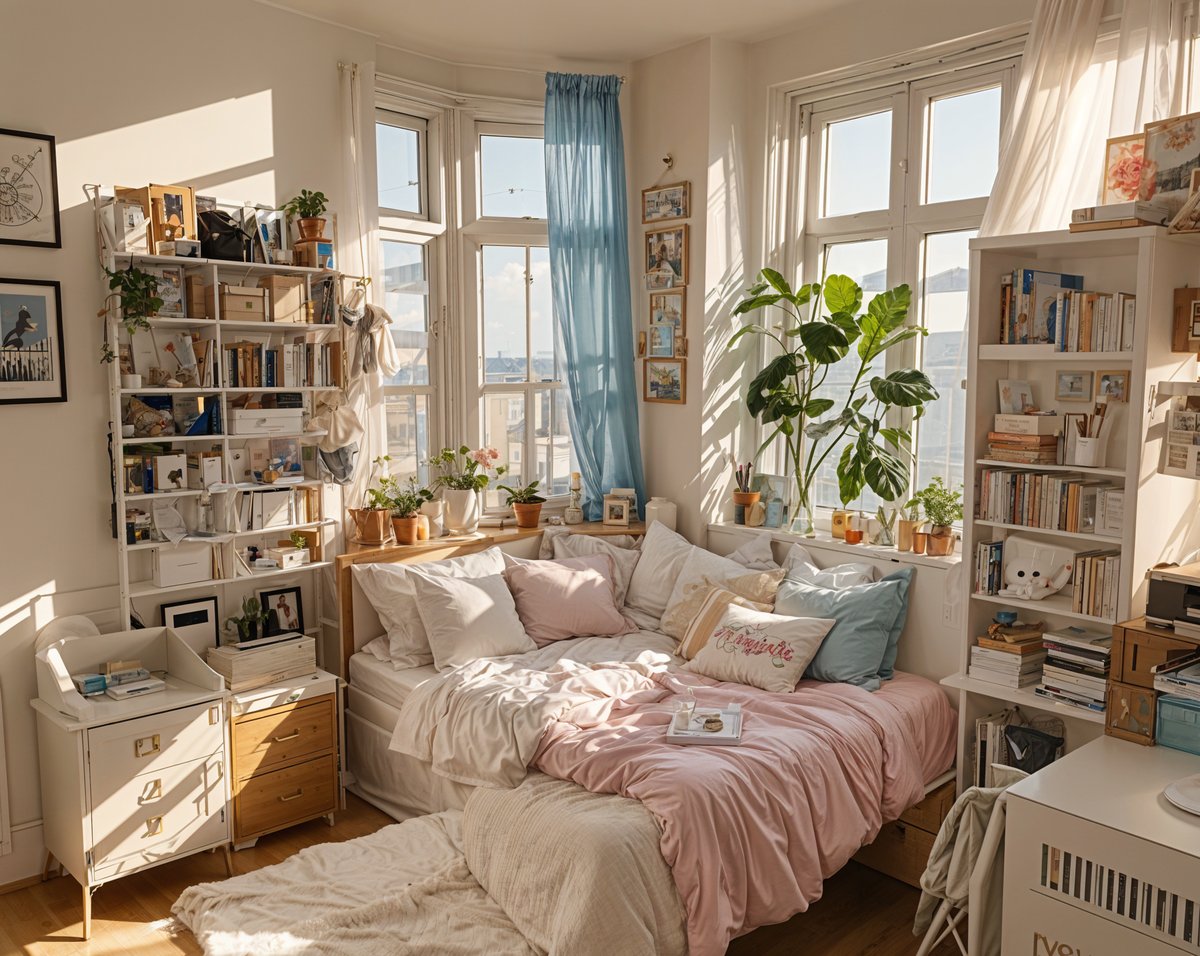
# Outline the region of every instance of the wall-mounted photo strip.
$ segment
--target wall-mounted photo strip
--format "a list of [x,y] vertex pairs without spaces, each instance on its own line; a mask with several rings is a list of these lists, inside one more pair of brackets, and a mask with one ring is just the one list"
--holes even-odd
[[652,187],[642,190],[642,222],[646,224],[677,219],[685,219],[690,217],[690,182],[684,181],[675,183]]

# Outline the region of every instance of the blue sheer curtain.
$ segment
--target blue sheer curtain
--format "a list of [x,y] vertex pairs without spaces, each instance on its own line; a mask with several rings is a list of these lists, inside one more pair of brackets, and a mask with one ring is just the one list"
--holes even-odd
[[624,151],[618,101],[620,77],[548,73],[545,112],[545,157],[550,261],[555,316],[563,348],[571,432],[584,490],[584,513],[589,521],[601,518],[603,494],[614,487],[635,487],[640,510],[646,502],[640,445],[631,306]]

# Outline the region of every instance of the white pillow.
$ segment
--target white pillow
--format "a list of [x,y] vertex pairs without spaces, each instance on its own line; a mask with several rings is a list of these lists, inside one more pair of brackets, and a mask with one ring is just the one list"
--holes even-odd
[[684,538],[660,522],[653,522],[643,540],[640,559],[632,574],[625,600],[626,606],[657,620],[661,618],[667,607],[677,579],[688,556],[697,549]]
[[502,552],[497,548],[490,548],[482,552],[419,565],[394,563],[354,565],[353,571],[361,589],[378,614],[388,636],[390,659],[396,671],[432,663],[434,659],[422,620],[418,612],[411,572],[418,567],[427,575],[467,578],[498,574],[505,568]]
[[536,645],[523,628],[511,594],[502,574],[467,578],[425,573],[425,565],[412,568],[411,580],[415,591],[417,608],[426,632],[436,668],[440,671],[484,657],[495,657],[522,653],[536,649]]
[[625,603],[631,579],[642,554],[640,550],[615,545],[604,537],[580,534],[567,534],[554,536],[552,546],[554,559],[560,560],[569,558],[605,555],[611,558],[617,605],[621,608]]
[[371,641],[360,650],[369,654],[382,662],[391,662],[389,639],[388,635],[384,634]]
[[607,544],[625,551],[640,551],[641,537],[626,534],[597,536],[571,530],[570,526],[560,526],[548,526],[543,530],[538,558],[543,559],[549,559],[554,557],[554,542],[557,538],[568,536],[601,540]]
[[873,565],[855,562],[847,563],[823,569],[817,567],[808,549],[798,544],[793,544],[785,557],[784,564],[787,579],[794,580],[827,588],[836,589],[873,582],[877,576]]
[[771,570],[781,567],[774,558],[772,546],[772,537],[768,534],[756,534],[740,547],[727,557],[751,570]]
[[705,644],[683,669],[717,680],[751,685],[775,693],[791,693],[836,621],[827,619],[780,616],[730,604]]

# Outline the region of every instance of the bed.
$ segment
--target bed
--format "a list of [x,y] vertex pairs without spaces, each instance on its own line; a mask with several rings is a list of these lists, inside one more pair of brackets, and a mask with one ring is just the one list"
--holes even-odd
[[[860,844],[870,842],[881,823],[896,817],[927,790],[944,782],[953,762],[955,721],[941,690],[929,680],[899,673],[872,695],[858,689],[806,680],[797,688],[796,703],[804,705],[807,724],[846,719],[872,742],[829,734],[826,750],[856,752],[848,761],[843,753],[837,758],[858,768],[846,775],[909,777],[868,797],[838,790],[846,781],[825,779],[815,770],[816,792],[793,795],[813,785],[801,773],[769,782],[781,799],[811,803],[809,830],[790,834],[783,844],[811,843],[804,865],[789,862],[798,872],[792,900],[760,908],[747,892],[723,912],[716,928],[695,914],[721,908],[676,878],[687,913],[691,952],[723,952],[727,938],[760,924],[786,918],[820,895],[820,881],[841,866]],[[405,754],[392,746],[401,734],[400,717],[406,701],[432,701],[430,712],[445,711],[441,685],[447,682],[429,665],[399,671],[362,649],[384,631],[378,615],[355,582],[354,562],[347,562],[340,575],[347,678],[348,764],[352,774],[351,790],[397,819],[466,806],[477,789],[441,765],[434,771],[435,756],[420,750],[421,741],[437,737],[437,719],[408,729],[418,738]],[[622,712],[618,705],[608,726],[569,727],[539,751],[537,769],[597,792],[633,796],[655,817],[663,837],[663,857],[681,863],[697,841],[681,840],[669,812],[702,814],[696,806],[663,808],[660,794],[638,792],[638,780],[614,782],[612,769],[596,765],[594,754],[637,735],[646,715]],[[678,642],[672,637],[645,629],[616,638],[580,638],[561,642],[522,657],[521,666],[546,671],[600,662],[651,662],[658,683],[677,679],[681,660],[672,654]],[[849,818],[827,824],[850,832],[832,852],[820,843],[823,822],[830,812],[826,798],[839,807],[858,798],[862,804]],[[736,876],[722,872],[721,880],[750,884],[772,873],[756,871],[753,855],[725,846],[726,863],[735,858]],[[893,756],[885,770],[868,772],[876,734],[884,751],[905,749],[904,759]],[[521,800],[537,801],[536,793],[524,797],[518,787],[512,819],[518,820],[530,810]],[[728,804],[743,802],[736,782],[723,798]],[[516,543],[531,557],[537,542],[524,537]],[[776,854],[776,874],[788,868],[787,854]],[[491,805],[506,806],[504,796],[488,795]],[[528,887],[509,898],[515,901],[529,897]],[[750,760],[751,747],[738,757],[719,759]],[[640,758],[653,764],[657,757],[643,752]],[[711,776],[724,776],[718,763]],[[767,830],[759,844],[772,842]],[[490,540],[466,547],[486,548]],[[709,753],[727,748],[701,748]]]

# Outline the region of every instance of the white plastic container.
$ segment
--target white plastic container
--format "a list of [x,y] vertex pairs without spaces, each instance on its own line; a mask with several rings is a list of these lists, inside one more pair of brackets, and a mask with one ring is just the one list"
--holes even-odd
[[645,508],[645,521],[647,529],[656,521],[660,522],[672,531],[676,530],[677,518],[677,504],[663,497],[651,497]]

